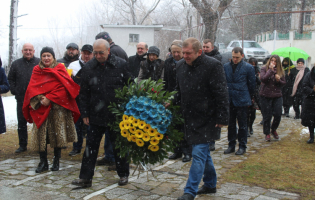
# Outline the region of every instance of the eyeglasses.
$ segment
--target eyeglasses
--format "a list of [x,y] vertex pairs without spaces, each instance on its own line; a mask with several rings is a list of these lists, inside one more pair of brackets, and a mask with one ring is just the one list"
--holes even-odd
[[93,55],[98,55],[96,54],[103,55],[106,53],[103,51],[93,51]]

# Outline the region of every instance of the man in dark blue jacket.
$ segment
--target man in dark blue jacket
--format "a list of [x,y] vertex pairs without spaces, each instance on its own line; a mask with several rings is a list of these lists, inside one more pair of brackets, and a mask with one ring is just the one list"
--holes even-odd
[[248,129],[247,126],[247,122],[248,106],[252,105],[252,100],[255,93],[256,80],[255,76],[255,72],[254,68],[243,60],[244,56],[243,49],[239,47],[235,47],[232,51],[232,61],[224,65],[229,94],[230,112],[229,124],[228,129],[228,137],[229,145],[228,149],[224,151],[224,154],[235,152],[236,138],[237,134],[236,123],[237,119],[239,128],[238,133],[239,150],[234,154],[238,155],[242,155],[246,152],[247,136]]

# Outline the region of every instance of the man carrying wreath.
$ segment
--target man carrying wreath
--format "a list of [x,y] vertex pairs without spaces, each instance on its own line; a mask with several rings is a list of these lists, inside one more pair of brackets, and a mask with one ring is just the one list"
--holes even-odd
[[[219,61],[213,58],[206,56],[202,53],[202,47],[200,42],[195,38],[188,38],[183,43],[183,59],[178,62],[176,66],[176,74],[177,80],[176,89],[178,92],[175,96],[175,103],[180,101],[183,116],[185,121],[185,138],[189,144],[192,144],[192,155],[193,159],[187,183],[184,189],[184,195],[178,198],[178,200],[193,200],[197,194],[201,194],[216,193],[216,187],[217,179],[216,172],[210,154],[209,143],[220,138],[220,130],[224,125],[228,125],[229,110],[229,106],[227,84],[223,67]],[[204,185],[198,190],[199,183],[203,177]],[[165,107],[170,106],[166,102]]]

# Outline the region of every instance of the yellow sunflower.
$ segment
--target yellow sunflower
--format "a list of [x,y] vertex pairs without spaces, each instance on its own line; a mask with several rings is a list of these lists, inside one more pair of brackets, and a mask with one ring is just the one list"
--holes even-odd
[[160,133],[156,133],[155,138],[159,140],[162,140],[164,136],[164,135]]
[[149,131],[151,128],[150,124],[146,124],[143,130],[146,132],[150,132]]
[[119,125],[119,126],[121,130],[125,129],[125,126],[124,121],[121,121]]
[[127,139],[130,143],[132,140],[131,139],[131,135],[129,134],[127,135]]
[[132,116],[130,116],[128,120],[130,124],[131,122],[131,125],[134,121],[136,119]]
[[151,136],[155,136],[157,132],[157,130],[152,128],[150,128],[148,132],[149,135]]
[[135,133],[137,129],[134,127],[130,127],[129,129],[130,133],[135,134]]
[[128,121],[124,121],[124,125],[125,129],[129,129],[131,126],[131,125]]
[[134,119],[133,124],[134,127],[138,127],[140,120],[138,119]]
[[154,145],[149,145],[148,148],[150,151],[150,148]]
[[128,116],[124,114],[123,117],[123,121],[128,121],[129,117]]
[[131,135],[131,141],[136,142],[137,138],[135,135]]
[[147,125],[146,124],[144,121],[140,121],[138,127],[141,129],[145,129],[143,128]]
[[159,140],[154,137],[152,137],[150,141],[150,144],[155,145],[157,145],[159,142]]
[[142,138],[144,134],[142,130],[138,129],[137,131],[136,129],[135,136],[138,138]]
[[144,144],[143,140],[139,139],[136,139],[136,142],[137,146],[141,147],[145,145]]
[[127,137],[129,133],[127,129],[123,129],[122,131],[121,129],[121,134],[123,137]]
[[150,137],[148,133],[144,133],[142,139],[146,142],[148,142],[150,139]]
[[154,152],[158,151],[159,150],[159,146],[155,145],[151,146],[150,150]]

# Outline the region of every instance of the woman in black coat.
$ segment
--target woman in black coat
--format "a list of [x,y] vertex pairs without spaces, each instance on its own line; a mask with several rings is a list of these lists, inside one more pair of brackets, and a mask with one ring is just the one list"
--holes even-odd
[[283,59],[282,64],[283,68],[285,72],[286,85],[282,88],[283,99],[283,103],[284,115],[286,115],[286,117],[289,117],[289,112],[290,108],[293,104],[293,99],[291,95],[292,94],[292,90],[296,75],[297,75],[298,71],[291,61],[288,57],[287,57]]
[[248,109],[248,127],[249,131],[248,132],[248,137],[253,134],[253,124],[255,120],[256,116],[256,110],[259,109],[260,109],[259,98],[259,90],[261,82],[260,79],[260,70],[258,65],[258,61],[254,58],[250,58],[248,62],[250,64],[254,67],[255,71],[256,81],[256,85],[254,98],[252,99],[253,103]]
[[305,75],[303,83],[303,93],[305,97],[305,98],[302,105],[301,123],[303,126],[307,126],[309,129],[310,135],[310,139],[306,142],[310,144],[314,142],[314,138],[315,118],[315,67],[313,67],[312,70]]
[[[0,57],[0,94],[3,94],[8,92],[10,88],[9,85],[7,78],[7,77],[3,68],[2,67],[2,62]],[[3,105],[2,101],[2,97],[0,95],[0,134],[5,133],[6,131],[5,117]]]

